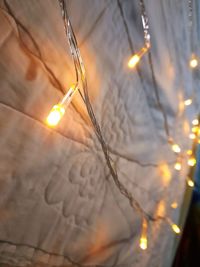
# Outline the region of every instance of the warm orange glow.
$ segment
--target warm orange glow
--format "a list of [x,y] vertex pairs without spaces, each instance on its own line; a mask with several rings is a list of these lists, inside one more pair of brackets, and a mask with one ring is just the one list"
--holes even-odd
[[53,106],[53,107],[48,116],[46,120],[47,124],[52,127],[57,125],[63,116],[65,112],[65,109],[62,107],[64,106],[62,106],[58,104],[58,105]]
[[199,120],[198,119],[194,119],[192,122],[193,125],[197,126],[199,124]]
[[139,62],[142,56],[146,53],[148,49],[147,47],[143,47],[139,52],[131,57],[128,62],[128,67],[130,68],[134,68]]
[[155,212],[156,216],[160,216],[164,217],[166,212],[166,205],[164,200],[160,200],[158,204]]
[[129,61],[128,63],[128,67],[130,68],[134,68],[138,63],[140,61],[140,57],[136,54],[137,55],[132,56]]
[[148,244],[147,238],[143,237],[141,237],[140,240],[140,247],[142,250],[146,250],[147,248],[147,242]]
[[196,163],[196,159],[193,157],[192,157],[188,159],[188,165],[192,167],[195,166]]
[[171,208],[176,209],[178,207],[178,203],[177,202],[173,202],[171,205]]
[[194,133],[190,133],[189,136],[190,139],[194,140],[196,137],[196,135]]
[[187,155],[192,155],[193,151],[192,153],[192,150],[187,150]]
[[176,234],[180,234],[180,232],[181,232],[179,227],[175,224],[171,224],[172,229]]
[[190,67],[192,68],[196,68],[198,65],[198,61],[194,56],[190,61]]
[[142,250],[146,250],[148,245],[147,236],[147,222],[146,218],[143,218],[142,229],[142,231],[140,241],[140,247]]
[[198,133],[199,129],[199,127],[195,126],[193,127],[192,128],[192,132],[194,133]]
[[180,153],[181,151],[181,149],[178,144],[173,144],[172,146],[172,150],[176,153]]
[[161,176],[163,184],[163,186],[168,186],[171,180],[172,175],[171,174],[170,168],[169,168],[168,164],[164,163],[162,163],[158,168],[159,176]]
[[185,106],[188,106],[192,104],[192,99],[188,99],[184,101]]
[[181,169],[181,163],[180,162],[176,162],[174,166],[174,168],[178,171],[182,170]]
[[189,178],[188,177],[187,183],[189,187],[194,187],[194,181],[193,181]]

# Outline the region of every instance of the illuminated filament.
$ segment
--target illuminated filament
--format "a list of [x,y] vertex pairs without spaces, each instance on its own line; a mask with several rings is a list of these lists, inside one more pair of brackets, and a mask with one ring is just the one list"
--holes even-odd
[[181,151],[181,149],[178,144],[173,144],[172,146],[172,150],[176,153],[180,153]]
[[148,50],[148,49],[147,47],[143,47],[139,52],[131,57],[128,62],[128,67],[130,68],[134,68],[139,62],[141,58]]
[[193,157],[192,157],[188,159],[188,165],[192,167],[195,166],[196,163],[196,159]]
[[185,106],[188,106],[192,104],[192,99],[186,99],[184,102]]
[[68,91],[67,93],[60,102],[56,105],[54,105],[49,114],[46,120],[46,122],[49,126],[53,127],[57,125],[64,115],[67,107],[70,103],[78,87],[73,85]]
[[194,187],[194,181],[189,178],[188,177],[187,182],[188,186],[190,187]]
[[142,226],[142,230],[140,240],[140,247],[142,250],[146,250],[148,245],[147,234],[147,228],[148,226],[146,218],[143,218]]

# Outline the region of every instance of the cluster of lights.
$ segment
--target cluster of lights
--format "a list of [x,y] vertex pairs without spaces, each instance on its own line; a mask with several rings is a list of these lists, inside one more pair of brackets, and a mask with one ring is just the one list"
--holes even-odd
[[[73,85],[68,91],[67,93],[59,103],[53,106],[46,120],[47,125],[51,127],[55,127],[60,121],[64,115],[67,107],[71,103],[72,99],[78,88],[78,85]],[[142,21],[144,33],[145,46],[140,49],[138,53],[134,54],[128,61],[128,67],[131,69],[135,68],[140,61],[143,56],[147,53],[150,48],[150,37],[149,30],[148,19],[144,10],[143,9]],[[140,247],[142,250],[146,250],[148,246],[147,233],[148,227],[148,223],[147,218],[143,217],[141,237],[140,238]],[[198,128],[199,122],[197,118],[192,121],[193,126],[189,138],[195,140],[200,133],[199,126]],[[171,139],[169,142],[171,146],[172,151],[177,154],[181,153],[181,147],[177,144]],[[189,156],[188,161],[188,165],[192,167],[196,165],[196,160],[193,156],[192,150],[188,150],[187,155]],[[176,234],[180,234],[180,228],[175,224],[168,218],[166,218],[167,223],[171,226],[171,228]],[[198,60],[193,53],[188,65],[193,69],[198,66]],[[179,155],[177,161],[174,166],[177,171],[181,171],[181,159]],[[184,105],[187,106],[191,105],[193,101],[190,97],[184,101]],[[187,182],[188,186],[193,187],[195,183],[188,177]],[[170,206],[173,208],[177,208],[177,203],[175,202]],[[144,5],[143,6],[144,9]]]

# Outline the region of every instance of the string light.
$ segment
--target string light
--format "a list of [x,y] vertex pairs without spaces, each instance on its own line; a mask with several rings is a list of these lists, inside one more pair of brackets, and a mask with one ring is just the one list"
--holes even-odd
[[187,150],[187,155],[192,155],[193,151],[192,153],[192,150]]
[[[143,216],[145,214],[143,209],[140,205],[134,198],[130,192],[120,182],[118,178],[117,172],[113,169],[111,164],[110,159],[107,148],[102,137],[101,131],[99,130],[98,123],[93,113],[92,107],[88,96],[86,78],[83,74],[83,70],[81,68],[82,64],[80,53],[74,33],[67,13],[64,0],[59,0],[60,5],[62,10],[62,14],[64,22],[65,28],[70,46],[72,56],[73,56],[76,73],[85,79],[81,79],[83,87],[85,102],[88,112],[101,144],[104,153],[113,178],[116,185],[119,189],[122,194],[129,200],[131,206],[136,209],[143,217],[141,238],[140,239],[140,248],[144,250],[147,249],[148,244],[147,235],[147,220],[145,216]],[[144,31],[145,46],[136,54],[131,57],[128,63],[128,68],[134,68],[138,64],[140,60],[148,50],[150,47],[150,36],[148,30],[148,21],[144,7],[144,1],[140,0],[143,12],[142,11],[142,16]],[[72,92],[71,96],[66,98],[66,95],[64,98],[59,104],[53,107],[54,109],[59,110],[60,107],[62,111],[61,113],[63,117],[67,105],[70,104],[75,88]],[[176,234],[180,234],[180,228],[175,224],[170,221],[171,228]],[[180,153],[181,151],[180,147],[176,144],[172,144],[172,150],[177,153]],[[181,163],[177,161],[174,166],[176,170],[181,170]],[[149,215],[148,219],[154,221],[160,219],[167,220],[167,217],[155,218],[155,219]],[[192,103],[192,99],[188,99],[184,101],[186,107]],[[152,60],[150,64],[152,68]],[[79,79],[76,80],[79,82]],[[169,136],[169,132],[167,135]]]
[[194,133],[190,133],[189,136],[190,139],[194,140],[196,137],[196,135]]
[[181,163],[180,162],[176,162],[174,166],[174,168],[178,171],[180,171],[182,166],[181,167]]
[[141,58],[148,50],[148,49],[147,47],[143,47],[138,53],[134,55],[129,59],[128,66],[130,68],[134,68],[139,62]]
[[177,202],[173,202],[171,205],[171,208],[176,209],[178,207],[178,203]]
[[189,187],[194,187],[194,181],[189,178],[188,177],[187,183]]
[[172,150],[176,153],[180,153],[181,151],[181,149],[178,144],[173,144],[172,146]]
[[194,133],[198,133],[199,129],[199,127],[198,126],[194,126],[193,128],[192,126],[192,132]]
[[188,165],[192,167],[195,166],[196,163],[196,159],[193,157],[192,157],[188,159]]
[[147,228],[148,226],[146,218],[143,218],[142,226],[142,230],[140,240],[140,247],[142,250],[146,250],[148,245],[147,234]]
[[54,105],[49,114],[46,120],[47,124],[52,127],[57,125],[63,116],[65,112],[65,110],[62,106],[58,104],[59,105]]
[[199,120],[198,119],[194,119],[192,122],[193,125],[197,126],[199,124]]
[[185,106],[188,106],[192,104],[192,99],[188,98],[190,99],[186,99],[184,102]]
[[53,127],[57,125],[64,115],[67,107],[71,101],[78,87],[74,85],[72,85],[65,96],[63,98],[61,102],[56,105],[54,105],[49,114],[46,120],[47,125],[51,127]]
[[180,234],[181,231],[178,225],[172,222],[170,218],[166,218],[166,220],[171,227],[173,231],[177,234]]
[[193,55],[191,59],[189,64],[191,68],[196,68],[198,66],[198,62],[197,58]]
[[179,233],[181,232],[179,227],[177,227],[179,226],[173,223],[171,225],[172,230],[177,234],[181,234]]

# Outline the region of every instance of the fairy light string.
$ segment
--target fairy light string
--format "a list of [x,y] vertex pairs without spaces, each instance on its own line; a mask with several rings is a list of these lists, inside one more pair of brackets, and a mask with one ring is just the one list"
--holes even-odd
[[[162,216],[153,216],[147,213],[141,206],[138,201],[134,198],[132,194],[120,181],[116,169],[112,163],[112,160],[109,154],[109,149],[104,139],[101,131],[100,126],[96,118],[91,104],[88,92],[87,82],[85,69],[78,46],[74,32],[67,11],[66,5],[64,0],[58,0],[60,5],[63,20],[66,34],[69,44],[72,57],[73,58],[76,76],[77,87],[81,86],[83,92],[83,96],[79,87],[78,91],[82,98],[85,104],[96,135],[101,145],[107,165],[109,169],[114,182],[121,194],[127,198],[131,207],[137,211],[140,215],[143,221],[143,225],[142,230],[144,233],[144,226],[146,232],[148,225],[148,221],[154,221],[162,220],[173,226],[172,229],[174,231],[173,227],[180,228],[175,224],[169,222],[169,218]],[[148,20],[143,4],[141,7],[143,13],[141,17],[143,22],[144,32],[145,47],[150,48],[150,38]],[[143,247],[147,246],[147,241],[145,246],[143,243]]]

